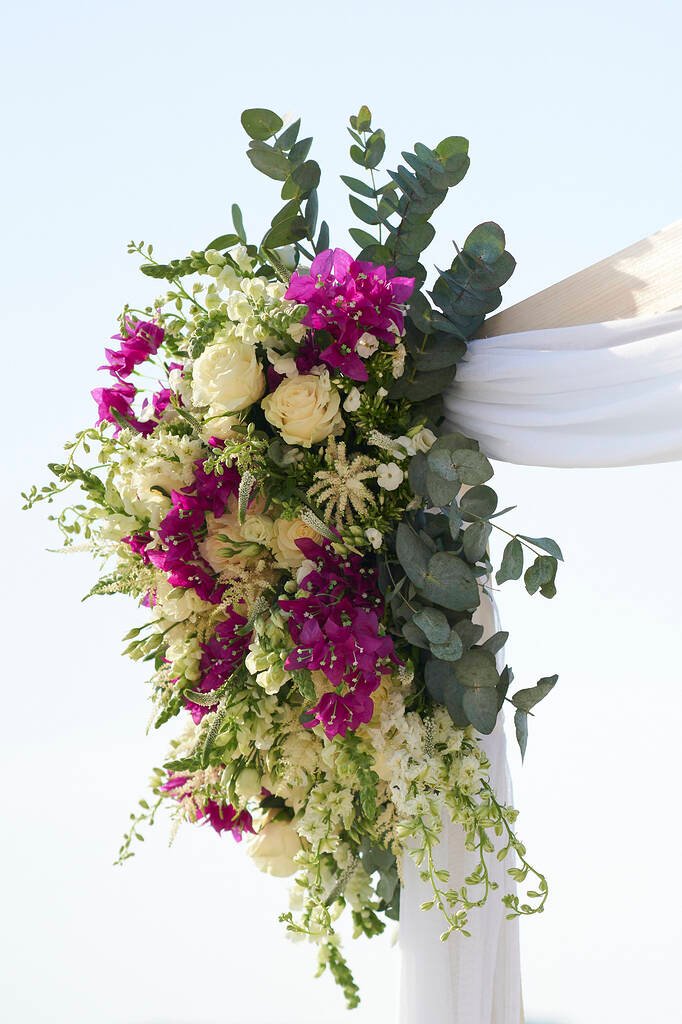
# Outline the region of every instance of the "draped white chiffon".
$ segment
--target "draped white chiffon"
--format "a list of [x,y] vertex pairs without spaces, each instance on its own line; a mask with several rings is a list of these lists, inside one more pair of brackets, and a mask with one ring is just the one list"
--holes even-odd
[[[502,336],[473,342],[445,398],[448,425],[476,439],[489,458],[526,465],[565,467],[601,467],[646,464],[682,459],[682,310],[650,317]],[[485,907],[471,916],[471,939],[454,934],[445,944],[438,941],[442,928],[437,911],[420,912],[420,904],[432,897],[408,856],[404,858],[400,937],[402,956],[400,1024],[518,1024],[523,1019],[517,922],[508,922],[498,896],[512,887],[504,866],[494,862],[500,887]],[[473,865],[464,847],[462,830],[447,822],[443,831],[438,862],[449,869],[453,886],[461,884]],[[500,798],[510,800],[512,793],[502,725],[482,741],[492,763],[492,781]],[[497,628],[496,609],[486,598],[477,614],[488,635]]]

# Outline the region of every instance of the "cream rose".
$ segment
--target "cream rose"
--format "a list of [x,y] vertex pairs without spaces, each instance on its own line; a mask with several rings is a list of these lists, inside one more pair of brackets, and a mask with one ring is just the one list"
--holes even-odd
[[192,393],[193,403],[198,406],[209,406],[213,416],[221,412],[233,413],[248,408],[261,397],[265,389],[265,378],[253,347],[243,343],[235,335],[233,331],[229,331],[204,350],[192,366]]
[[248,511],[244,524],[239,524],[236,502],[232,498],[227,512],[218,519],[208,512],[206,519],[207,529],[206,537],[198,544],[201,555],[216,573],[224,573],[232,569],[241,569],[251,560],[260,556],[262,547],[269,546],[273,535],[273,525],[272,520],[258,512],[256,507],[253,512]]
[[249,853],[259,870],[276,877],[288,877],[295,873],[299,867],[294,860],[295,856],[301,849],[301,843],[295,828],[291,822],[280,819],[273,819],[266,822],[257,835],[247,841]]
[[309,538],[319,543],[323,540],[320,534],[300,519],[287,520],[279,518],[275,521],[271,543],[271,547],[278,565],[287,569],[292,569],[301,565],[304,560],[303,552],[296,545],[297,540],[303,538]]
[[301,375],[283,380],[273,392],[264,398],[261,403],[267,420],[280,431],[285,442],[292,445],[300,445],[307,448],[340,431],[343,425],[340,409],[340,397],[338,391],[331,386],[327,372],[318,375]]

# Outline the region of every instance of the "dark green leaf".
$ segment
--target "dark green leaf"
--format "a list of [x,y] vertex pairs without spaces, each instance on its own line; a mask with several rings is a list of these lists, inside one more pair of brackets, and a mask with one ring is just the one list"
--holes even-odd
[[350,228],[349,233],[355,242],[363,249],[370,246],[377,245],[378,241],[370,234],[364,230],[359,228]]
[[416,613],[413,618],[414,623],[419,627],[430,641],[437,643],[444,643],[448,638],[450,634],[450,626],[444,613],[438,609],[432,608],[424,608]]
[[362,105],[355,120],[354,127],[360,132],[369,131],[371,127],[371,120],[372,116],[369,107],[366,105]]
[[433,448],[429,453],[427,457],[428,466],[432,471],[445,480],[450,481],[459,481],[459,475],[453,461],[451,453],[445,448]]
[[494,264],[497,259],[501,257],[505,249],[505,236],[501,228],[495,222],[485,222],[474,228],[467,238],[464,244],[464,250],[483,260],[485,263]]
[[330,234],[328,225],[326,221],[323,221],[321,225],[317,241],[315,244],[315,249],[317,253],[322,252],[329,248]]
[[365,153],[364,149],[357,145],[350,146],[350,155],[352,160],[357,164],[363,167],[365,166],[364,159],[365,161]]
[[419,586],[428,599],[441,606],[456,611],[463,611],[475,608],[481,602],[476,579],[469,566],[461,559],[451,552],[438,552],[430,558],[424,580]]
[[455,501],[453,499],[448,511],[449,527],[452,538],[457,540],[463,523],[463,518],[460,509]]
[[462,702],[463,710],[474,728],[485,735],[491,734],[496,724],[499,707],[497,693],[495,689],[487,687],[479,688],[466,688],[462,696]]
[[526,712],[519,709],[515,712],[514,718],[516,737],[520,749],[522,760],[524,759],[527,747],[528,731],[528,716]]
[[353,191],[364,197],[373,199],[376,198],[376,191],[368,185],[355,177],[341,175],[341,180]]
[[524,582],[527,590],[531,595],[535,593],[546,585],[553,584],[557,569],[557,561],[555,557],[544,555],[536,557],[533,563],[526,571],[524,578]]
[[247,245],[247,238],[244,227],[242,212],[238,204],[232,204],[231,211],[234,228],[239,238],[243,244]]
[[273,179],[285,181],[289,175],[290,169],[290,165],[289,161],[285,155],[276,149],[254,149],[252,148],[247,151],[247,155],[255,167],[260,171]]
[[402,627],[402,633],[406,640],[412,645],[428,650],[430,649],[430,645],[424,633],[412,620],[407,620]]
[[438,658],[445,661],[456,661],[462,657],[463,651],[463,646],[461,638],[455,630],[451,630],[446,639],[442,642],[435,641],[431,643],[431,649],[434,655]]
[[317,162],[313,160],[306,160],[295,167],[291,173],[291,179],[298,187],[300,194],[307,194],[318,187],[320,182],[321,174],[320,168]]
[[277,133],[283,126],[283,120],[274,112],[263,108],[252,108],[244,111],[241,116],[241,122],[247,134],[251,139],[264,141]]
[[456,624],[455,629],[461,638],[465,648],[468,649],[478,642],[482,636],[484,631],[482,626],[474,623],[469,619],[464,619]]
[[426,488],[431,500],[436,507],[445,507],[455,498],[460,488],[460,480],[456,477],[451,481],[445,479],[431,469],[427,467],[426,476]]
[[498,631],[486,640],[482,646],[484,650],[488,651],[494,655],[500,652],[508,640],[509,633],[505,631]]
[[421,586],[426,579],[431,553],[422,539],[405,523],[400,523],[397,529],[396,538],[396,552],[401,565],[409,578],[415,585]]
[[539,548],[545,551],[550,555],[560,560],[563,560],[563,556],[560,547],[555,541],[550,538],[542,537],[539,538],[531,537],[519,534],[522,539],[527,541]]
[[519,579],[523,571],[523,551],[522,544],[515,538],[508,542],[504,550],[502,561],[499,569],[496,574],[496,580],[499,585],[509,580]]
[[225,250],[239,243],[241,238],[235,234],[224,234],[212,240],[206,247],[206,249]]
[[277,141],[278,148],[287,151],[291,149],[296,142],[301,124],[301,120],[297,119],[282,132]]
[[375,169],[379,164],[383,158],[386,146],[384,131],[378,128],[369,138],[366,143],[366,148],[364,162],[365,167],[369,169]]
[[421,452],[413,456],[408,467],[408,479],[413,492],[417,495],[422,497],[426,495],[426,477],[427,467],[426,456]]
[[492,526],[488,523],[482,522],[474,522],[464,530],[463,539],[463,548],[466,559],[475,564],[484,558],[492,530]]
[[369,206],[354,195],[349,195],[349,201],[352,209],[355,215],[363,222],[372,225],[376,225],[380,223],[380,219],[376,210]]
[[289,159],[291,164],[295,166],[304,162],[307,158],[311,148],[313,140],[311,136],[300,140],[293,146],[289,153]]
[[523,711],[528,712],[548,694],[554,688],[559,676],[555,674],[549,677],[545,677],[539,680],[535,686],[519,690],[512,696],[512,704]]
[[477,485],[464,493],[461,498],[460,503],[463,514],[469,517],[473,516],[481,518],[486,518],[492,515],[496,510],[498,499],[496,493],[491,487],[484,485]]
[[455,674],[459,683],[466,687],[477,688],[496,687],[499,680],[499,674],[496,667],[495,656],[489,651],[479,648],[472,648],[464,654],[455,667]]
[[307,227],[304,219],[300,216],[296,216],[285,221],[282,221],[270,229],[265,236],[262,243],[263,249],[273,249],[293,243],[307,237]]
[[310,194],[305,206],[304,215],[308,238],[313,238],[315,232],[317,221],[319,205],[318,201],[317,190],[313,189]]
[[408,345],[408,349],[413,357],[419,370],[431,371],[451,366],[461,360],[466,353],[467,349],[466,343],[460,339],[440,334],[425,334],[418,345],[413,343]]

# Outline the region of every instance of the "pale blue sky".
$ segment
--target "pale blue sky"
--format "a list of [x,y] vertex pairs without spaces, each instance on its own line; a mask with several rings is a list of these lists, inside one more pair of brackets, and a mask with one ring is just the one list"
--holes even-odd
[[[138,614],[122,601],[78,603],[95,576],[87,560],[45,554],[57,538],[39,513],[18,513],[16,495],[59,455],[61,442],[94,415],[88,394],[116,313],[125,300],[146,301],[155,293],[124,251],[129,237],[153,241],[164,256],[178,256],[226,229],[230,202],[241,202],[252,237],[259,237],[277,203],[277,187],[250,169],[239,119],[243,107],[262,105],[301,114],[323,168],[322,209],[342,245],[351,219],[338,173],[352,173],[344,127],[348,115],[366,101],[388,135],[390,157],[407,146],[461,133],[471,139],[472,169],[440,213],[432,260],[443,264],[451,245],[482,219],[498,219],[520,264],[504,298],[508,304],[682,216],[678,3],[445,3],[245,4],[209,2],[26,3],[4,13],[0,66],[7,148],[1,167],[4,394],[6,476],[4,706],[3,876],[8,883],[1,1005],[12,1024],[343,1024],[390,1024],[395,1018],[397,953],[384,942],[349,949],[367,996],[360,1011],[348,1016],[331,982],[312,982],[312,951],[285,942],[275,917],[287,900],[281,887],[257,874],[237,849],[202,830],[186,830],[170,852],[163,823],[125,870],[110,868],[122,829],[165,742],[143,734],[147,718],[142,669],[118,659],[119,639]],[[545,918],[523,923],[528,1018],[560,1024],[672,1022],[680,1013],[676,980],[682,935],[676,871],[678,827],[674,798],[679,772],[679,577],[682,555],[678,526],[682,465],[606,472],[499,468],[499,489],[524,532],[557,535],[568,555],[556,603],[541,605],[508,588],[501,603],[517,679],[561,672],[560,686],[534,724],[526,767],[513,760],[521,830],[553,886]]]

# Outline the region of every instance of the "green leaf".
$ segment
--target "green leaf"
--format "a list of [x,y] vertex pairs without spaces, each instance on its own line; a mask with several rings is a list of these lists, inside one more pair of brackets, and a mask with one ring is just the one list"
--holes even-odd
[[528,731],[528,716],[526,712],[519,709],[515,712],[514,720],[516,737],[520,749],[522,760],[524,759],[527,747]]
[[469,566],[460,558],[451,552],[439,552],[431,556],[423,583],[417,584],[428,599],[441,606],[456,611],[463,611],[472,609],[478,606],[480,599],[477,581]]
[[205,248],[208,249],[222,250],[227,249],[239,243],[241,238],[235,234],[224,234],[212,240]]
[[382,129],[378,129],[367,139],[364,161],[364,166],[369,169],[375,169],[379,164],[383,158],[386,148],[385,135]]
[[321,173],[320,168],[317,162],[313,160],[306,160],[295,167],[291,172],[290,179],[297,188],[299,196],[308,194],[318,187],[321,179]]
[[501,651],[505,645],[509,637],[509,633],[505,631],[498,631],[486,640],[482,647],[485,650],[495,655]]
[[434,448],[428,453],[427,460],[430,469],[439,476],[448,481],[459,481],[459,476],[458,471],[453,462],[450,452],[444,448]]
[[524,582],[528,593],[532,595],[546,586],[553,584],[557,569],[557,561],[555,557],[544,555],[536,557],[533,563],[526,571],[524,578]]
[[499,674],[496,667],[495,656],[489,651],[479,648],[473,648],[465,653],[455,667],[455,674],[458,681],[463,686],[473,688],[495,688],[499,680]]
[[304,218],[298,215],[287,220],[281,221],[270,229],[263,238],[262,245],[263,249],[275,249],[301,240],[307,237],[308,233],[308,229]]
[[357,145],[350,146],[350,155],[352,160],[357,164],[363,167],[365,166],[364,159],[365,161],[365,153],[364,149]]
[[350,176],[340,175],[341,179],[348,188],[360,195],[372,199],[376,198],[376,191],[367,184],[356,178]]
[[446,616],[442,611],[434,608],[424,608],[416,613],[413,618],[414,623],[420,628],[429,640],[438,643],[444,643],[448,638],[450,634],[450,626]]
[[521,543],[515,538],[508,542],[504,550],[502,561],[499,569],[496,574],[496,583],[501,584],[509,580],[519,579],[523,571],[523,549]]
[[461,658],[464,650],[461,638],[455,630],[451,630],[446,639],[442,642],[432,642],[431,647],[432,653],[438,658],[445,661],[456,661]]
[[497,694],[495,689],[486,687],[482,688],[465,689],[462,698],[462,704],[463,710],[474,728],[486,735],[491,734],[496,724],[499,708]]
[[427,470],[426,456],[420,452],[411,457],[408,467],[408,479],[411,487],[414,494],[422,497],[426,496],[427,490],[426,480]]
[[421,586],[426,579],[431,552],[424,542],[407,523],[399,523],[396,534],[396,552],[400,563],[410,580],[417,586]]
[[317,242],[315,244],[315,251],[318,253],[324,251],[329,248],[330,237],[329,228],[327,222],[323,221],[321,224]]
[[558,677],[556,674],[549,677],[544,677],[538,681],[535,686],[519,690],[515,693],[511,699],[514,706],[528,713],[537,704],[549,694],[556,684]]
[[492,264],[505,252],[505,236],[501,228],[495,222],[485,222],[474,228],[467,238],[464,244],[464,250],[481,259],[486,263]]
[[289,159],[291,164],[295,166],[304,162],[307,158],[311,148],[313,140],[311,136],[300,140],[293,146],[289,153]]
[[377,245],[378,241],[372,235],[360,228],[350,228],[349,233],[355,242],[363,249],[370,246]]
[[247,155],[256,169],[257,169],[271,178],[284,181],[288,178],[290,171],[290,164],[288,158],[278,150],[271,148],[256,149],[252,148],[247,151]]
[[276,134],[283,126],[283,121],[277,114],[270,110],[259,108],[253,108],[243,111],[241,117],[241,123],[247,134],[251,139],[263,141]]
[[463,514],[469,517],[487,518],[493,514],[497,507],[498,499],[496,493],[491,487],[484,485],[477,485],[464,493],[460,500],[460,504]]
[[563,561],[563,554],[558,544],[550,538],[543,537],[537,538],[527,536],[519,534],[518,536],[546,552],[553,557]]
[[378,215],[377,210],[370,207],[359,199],[354,195],[349,195],[349,202],[354,213],[361,221],[370,225],[376,225],[380,223],[380,219]]
[[277,147],[285,151],[290,150],[296,142],[301,125],[301,120],[299,118],[286,128],[282,133],[277,140]]
[[464,530],[463,539],[463,548],[465,556],[470,563],[476,563],[483,559],[487,550],[488,542],[492,531],[492,527],[489,523],[481,522],[474,522]]
[[232,221],[236,232],[243,244],[247,245],[247,238],[244,226],[242,212],[238,204],[233,204],[231,208]]
[[455,364],[461,360],[466,353],[467,347],[465,341],[439,333],[437,334],[425,334],[419,344],[409,343],[407,347],[414,359],[419,370],[438,370]]
[[371,120],[372,116],[369,107],[366,105],[362,105],[356,118],[353,126],[354,126],[358,132],[369,131],[371,127]]
[[455,629],[459,635],[465,648],[468,649],[478,642],[482,636],[484,631],[483,626],[474,623],[469,619],[464,619],[456,624]]
[[423,631],[415,624],[413,620],[407,620],[402,627],[402,633],[406,640],[412,645],[428,650],[430,649],[430,645]]
[[451,536],[456,540],[458,539],[459,533],[463,524],[463,518],[460,509],[455,501],[453,500],[450,505],[448,513],[449,525]]
[[456,496],[460,488],[460,482],[457,477],[451,481],[445,479],[431,469],[427,467],[426,476],[426,485],[427,491],[434,505],[438,507],[444,507],[450,504]]

